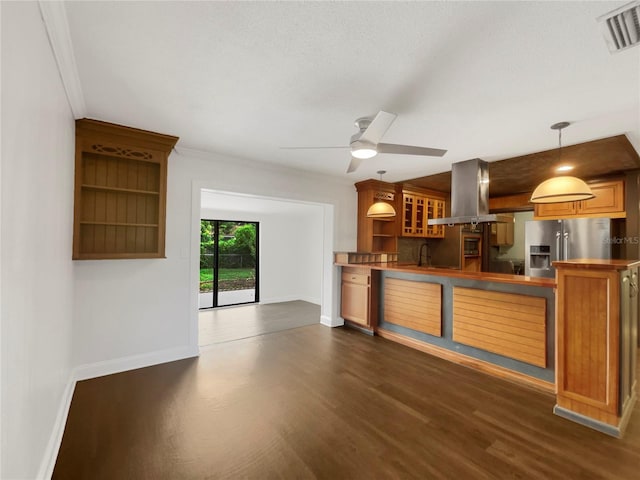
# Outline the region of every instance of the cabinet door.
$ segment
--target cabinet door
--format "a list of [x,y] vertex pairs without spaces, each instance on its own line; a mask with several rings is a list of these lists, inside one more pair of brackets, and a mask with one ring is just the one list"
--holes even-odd
[[577,202],[565,202],[561,203],[541,204],[535,204],[534,211],[534,218],[546,218],[550,219],[561,218],[569,216],[575,216],[577,213]]
[[496,223],[492,224],[491,230],[492,236],[492,240],[495,245],[502,246],[508,246],[513,245],[514,241],[514,225],[513,221],[508,223]]
[[419,196],[415,196],[415,205],[413,219],[413,231],[415,236],[424,237],[426,234],[426,216],[427,198]]
[[415,232],[414,229],[414,222],[416,206],[415,203],[417,198],[413,195],[407,194],[403,194],[403,225],[402,232],[403,236],[413,236]]
[[602,182],[590,185],[591,188],[596,197],[592,199],[578,202],[578,213],[583,214],[606,214],[621,213],[625,212],[624,199],[624,181],[611,181],[609,182]]
[[369,326],[369,286],[358,283],[354,283],[343,281],[341,290],[342,294],[341,315],[343,318],[365,326]]
[[[429,198],[427,200],[427,219],[435,219],[444,218],[445,212],[445,204],[444,200]],[[445,225],[432,225],[427,227],[427,237],[436,238],[444,238],[445,234]]]
[[[557,362],[557,401],[559,406],[609,424],[617,424],[617,417],[619,410],[620,347],[619,340],[619,322],[620,280],[618,272],[562,268],[556,271],[557,285],[556,312],[557,324],[556,328]],[[585,308],[585,299],[588,299],[588,308]]]

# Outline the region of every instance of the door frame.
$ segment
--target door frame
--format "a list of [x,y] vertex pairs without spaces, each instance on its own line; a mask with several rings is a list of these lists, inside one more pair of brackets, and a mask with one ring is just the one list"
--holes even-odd
[[180,257],[189,259],[189,294],[190,298],[188,316],[189,320],[188,341],[189,346],[199,351],[198,340],[198,327],[199,257],[201,200],[202,190],[232,197],[243,196],[258,200],[273,200],[319,206],[323,208],[323,239],[320,324],[330,327],[342,326],[344,322],[339,313],[340,286],[339,269],[335,267],[333,263],[335,220],[335,209],[337,205],[329,196],[323,201],[309,201],[221,189],[214,180],[191,179],[191,230],[189,247],[180,250]]
[[[212,282],[213,304],[211,307],[207,307],[199,308],[200,311],[217,308],[258,303],[260,298],[259,291],[259,283],[260,239],[260,229],[258,221],[233,220],[211,219],[200,218],[200,222],[204,221],[213,222],[215,231],[214,236],[215,241],[213,255],[213,277]],[[219,232],[220,223],[232,223],[251,224],[255,225],[255,230],[256,234],[255,241],[255,264],[254,268],[255,274],[254,301],[233,303],[219,305],[218,299],[219,287],[219,253],[220,231]]]

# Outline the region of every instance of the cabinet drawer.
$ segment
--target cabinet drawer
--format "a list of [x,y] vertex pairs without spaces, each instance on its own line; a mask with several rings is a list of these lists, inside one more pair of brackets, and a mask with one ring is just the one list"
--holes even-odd
[[354,273],[342,272],[342,282],[353,283],[363,285],[369,285],[370,276],[366,274],[362,274]]

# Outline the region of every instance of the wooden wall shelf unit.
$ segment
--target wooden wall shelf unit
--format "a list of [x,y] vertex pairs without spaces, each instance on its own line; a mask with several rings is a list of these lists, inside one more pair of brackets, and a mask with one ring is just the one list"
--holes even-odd
[[89,119],[76,120],[76,143],[74,212],[73,259],[102,259],[165,258],[165,228],[167,165],[168,156],[179,138]]
[[[357,251],[374,253],[379,252],[397,252],[397,228],[398,208],[395,193],[395,185],[372,179],[369,179],[355,184],[358,194],[357,239]],[[366,215],[369,208],[375,201],[384,201],[392,205],[397,213],[395,217],[383,218],[370,218]]]
[[580,217],[599,217],[622,218],[626,218],[624,186],[624,179],[594,182],[589,185],[596,197],[590,200],[549,204],[536,204],[534,210],[534,219],[554,219]]
[[556,307],[557,317],[556,337],[557,353],[557,402],[554,413],[616,437],[622,436],[636,399],[636,377],[638,294],[638,262],[623,260],[574,260],[563,262],[552,262],[556,268],[557,288]]

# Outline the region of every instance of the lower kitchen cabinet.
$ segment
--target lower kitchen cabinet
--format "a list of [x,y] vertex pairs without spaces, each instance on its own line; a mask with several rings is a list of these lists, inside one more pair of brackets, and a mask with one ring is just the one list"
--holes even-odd
[[373,271],[369,268],[363,267],[342,267],[342,274],[341,297],[341,315],[343,319],[373,332],[377,324],[378,292],[378,286],[379,272]]

